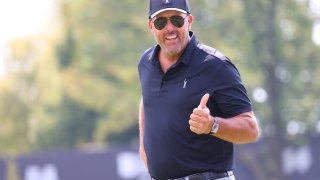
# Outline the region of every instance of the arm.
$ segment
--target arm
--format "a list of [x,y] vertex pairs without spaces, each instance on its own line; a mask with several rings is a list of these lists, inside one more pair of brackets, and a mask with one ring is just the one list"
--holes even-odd
[[140,157],[142,160],[145,166],[147,167],[147,159],[144,147],[144,139],[143,141],[144,133],[144,109],[143,100],[141,99],[139,110],[139,133],[140,141],[140,145],[139,149]]
[[[218,117],[219,128],[217,132],[213,135],[219,138],[233,143],[238,144],[253,142],[257,140],[259,134],[259,130],[257,122],[253,112],[252,111],[250,112],[246,112],[231,118],[227,119],[222,118]],[[213,121],[211,120],[209,128],[209,133],[213,124]],[[211,116],[210,119],[214,119]]]
[[[256,141],[259,135],[259,130],[257,122],[253,112],[252,111],[246,112],[230,118],[226,119],[219,117],[218,118],[219,127],[218,131],[213,135],[226,141],[237,144],[247,143]],[[202,99],[198,108],[195,108],[190,116],[189,122],[191,131],[197,134],[209,134],[212,128],[213,124],[213,118],[210,114],[209,110],[206,106],[207,100],[208,102],[209,95],[205,95]]]

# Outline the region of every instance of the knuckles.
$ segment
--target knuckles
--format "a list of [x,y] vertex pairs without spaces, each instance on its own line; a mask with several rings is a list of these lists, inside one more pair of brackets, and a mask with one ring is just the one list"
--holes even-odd
[[204,116],[208,114],[210,114],[210,110],[207,108],[204,109],[200,108],[196,108],[193,110],[193,114],[198,114],[196,115]]

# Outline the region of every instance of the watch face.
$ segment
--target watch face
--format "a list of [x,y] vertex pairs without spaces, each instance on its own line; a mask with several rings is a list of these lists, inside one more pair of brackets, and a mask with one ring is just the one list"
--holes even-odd
[[218,122],[217,117],[214,117],[213,119],[214,123],[212,128],[211,131],[212,133],[216,133],[218,130],[219,126]]

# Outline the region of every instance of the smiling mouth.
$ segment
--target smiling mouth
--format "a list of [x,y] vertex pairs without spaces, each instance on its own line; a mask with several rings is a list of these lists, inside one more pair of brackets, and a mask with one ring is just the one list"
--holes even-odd
[[165,39],[169,41],[177,39],[179,37],[176,35],[168,35],[170,36],[166,36]]

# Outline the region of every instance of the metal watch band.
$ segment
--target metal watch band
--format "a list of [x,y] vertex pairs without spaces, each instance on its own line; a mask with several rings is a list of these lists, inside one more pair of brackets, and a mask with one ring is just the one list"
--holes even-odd
[[216,133],[217,133],[217,132],[219,128],[218,118],[217,117],[213,117],[213,124],[210,134],[212,135]]

